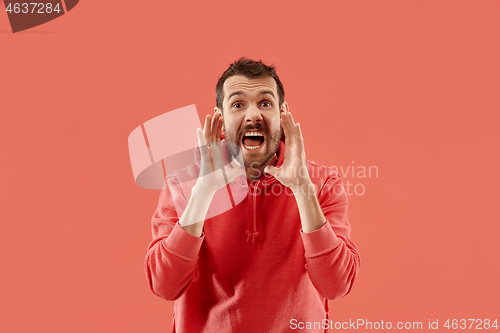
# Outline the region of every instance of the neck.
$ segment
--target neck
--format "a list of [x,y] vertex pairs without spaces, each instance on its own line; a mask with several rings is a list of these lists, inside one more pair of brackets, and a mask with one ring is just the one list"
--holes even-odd
[[264,176],[265,176],[264,169],[266,166],[271,165],[275,165],[278,160],[278,158],[276,154],[269,160],[269,162],[259,167],[246,168],[246,175],[247,179],[251,181],[255,181]]

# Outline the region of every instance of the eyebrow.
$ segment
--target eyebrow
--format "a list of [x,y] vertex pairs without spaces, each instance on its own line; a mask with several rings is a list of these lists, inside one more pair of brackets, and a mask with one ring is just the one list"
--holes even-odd
[[[261,95],[270,94],[274,99],[275,97],[274,92],[271,90],[265,90],[258,93]],[[228,96],[228,100],[235,96],[241,95],[245,94],[241,91],[235,91]]]

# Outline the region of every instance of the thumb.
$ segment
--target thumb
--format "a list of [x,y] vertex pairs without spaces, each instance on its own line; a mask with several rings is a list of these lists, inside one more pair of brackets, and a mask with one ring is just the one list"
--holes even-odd
[[272,166],[267,166],[264,168],[264,172],[269,174],[273,176],[276,176],[278,173],[280,169],[276,167]]
[[198,142],[199,148],[202,154],[203,155],[201,156],[206,155],[209,153],[207,144],[204,137],[203,131],[199,128],[197,130]]

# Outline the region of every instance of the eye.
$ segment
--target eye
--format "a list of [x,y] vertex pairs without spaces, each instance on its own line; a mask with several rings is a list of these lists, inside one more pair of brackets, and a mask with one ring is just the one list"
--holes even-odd
[[271,107],[272,105],[272,103],[268,101],[265,101],[261,103],[261,106],[266,107]]
[[244,105],[242,103],[238,102],[235,103],[231,106],[234,108],[240,108]]

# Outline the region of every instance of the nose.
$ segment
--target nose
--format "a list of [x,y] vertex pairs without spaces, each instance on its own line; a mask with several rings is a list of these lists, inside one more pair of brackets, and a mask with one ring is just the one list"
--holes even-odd
[[261,114],[261,110],[256,106],[253,105],[249,107],[248,108],[245,115],[245,122],[248,123],[257,123],[262,122],[263,119]]

